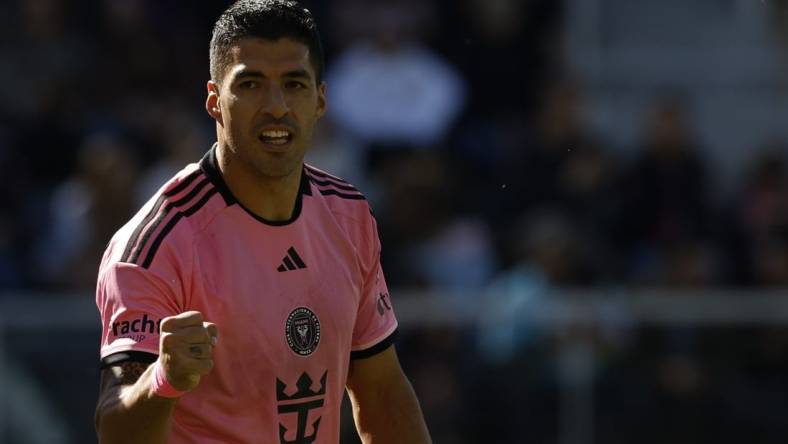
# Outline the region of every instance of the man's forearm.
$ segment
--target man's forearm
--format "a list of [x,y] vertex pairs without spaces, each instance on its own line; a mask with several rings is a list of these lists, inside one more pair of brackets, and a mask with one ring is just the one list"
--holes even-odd
[[151,390],[154,365],[150,365],[140,376],[133,385],[121,385],[109,388],[97,407],[96,422],[99,443],[104,444],[144,443],[148,444],[165,444],[169,437],[172,413],[176,403],[177,398],[165,398],[154,395]]
[[371,406],[368,408],[354,408],[354,414],[358,430],[364,444],[431,444],[431,440],[415,392],[407,379],[403,377],[400,381],[376,392],[373,400],[367,400],[361,404]]

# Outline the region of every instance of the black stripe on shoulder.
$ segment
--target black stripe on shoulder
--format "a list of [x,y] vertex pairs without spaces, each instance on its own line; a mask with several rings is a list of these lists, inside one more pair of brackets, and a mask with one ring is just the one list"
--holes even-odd
[[202,189],[210,183],[210,180],[205,176],[187,195],[176,201],[167,203],[163,211],[161,211],[148,230],[146,230],[144,235],[133,255],[127,261],[131,263],[137,263],[138,259],[148,242],[153,233],[155,232],[161,222],[166,218],[170,211],[174,208],[183,206],[190,202]]
[[354,186],[347,184],[333,182],[329,180],[321,180],[315,177],[311,176],[311,174],[307,172],[307,176],[311,182],[317,185],[324,186],[332,186],[342,190],[352,191],[359,192]]
[[343,179],[324,172],[317,169],[309,165],[305,164],[305,169],[312,175],[326,179],[328,179],[345,184],[350,184]]
[[184,178],[178,185],[167,191],[163,193],[166,197],[171,197],[181,192],[187,187],[202,174],[201,170],[197,169],[191,173]]
[[104,369],[112,366],[119,365],[125,362],[139,362],[145,364],[151,364],[157,360],[158,355],[151,353],[139,351],[125,351],[111,354],[103,358],[101,361],[100,369]]
[[183,217],[189,217],[195,213],[201,208],[218,192],[217,188],[213,187],[200,199],[193,205],[184,211],[179,211],[167,224],[158,235],[154,241],[144,261],[141,266],[144,268],[148,268],[152,262],[155,255],[159,247],[166,236]]
[[352,351],[350,356],[352,360],[363,359],[371,357],[379,353],[384,351],[394,344],[398,336],[398,330],[394,330],[390,335],[375,345],[367,349],[363,350],[356,351]]
[[328,196],[332,195],[337,196],[341,198],[352,200],[366,200],[365,196],[361,194],[346,194],[336,190],[330,189],[319,189],[320,195]]
[[180,183],[171,189],[161,194],[150,211],[147,214],[143,220],[137,226],[128,240],[121,259],[121,262],[128,262],[133,247],[137,242],[142,231],[159,211],[165,200],[181,192],[187,187],[201,174],[201,170],[195,170],[195,171],[186,176]]

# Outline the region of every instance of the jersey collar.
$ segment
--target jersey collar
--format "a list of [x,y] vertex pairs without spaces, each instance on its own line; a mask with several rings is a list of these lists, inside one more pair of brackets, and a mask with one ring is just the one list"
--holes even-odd
[[201,169],[217,189],[228,206],[236,204],[247,212],[251,216],[255,219],[267,225],[276,226],[281,226],[288,225],[296,221],[300,215],[302,210],[302,200],[303,195],[311,195],[311,188],[306,174],[302,170],[300,185],[292,215],[288,220],[282,221],[270,221],[255,214],[238,201],[232,193],[224,180],[218,165],[216,155],[217,144],[215,143],[203,157],[199,163]]

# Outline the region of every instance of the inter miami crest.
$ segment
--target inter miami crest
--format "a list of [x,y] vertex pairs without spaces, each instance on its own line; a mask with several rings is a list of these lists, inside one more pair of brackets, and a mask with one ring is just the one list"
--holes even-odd
[[313,353],[316,349],[320,340],[321,330],[319,321],[315,313],[308,308],[304,307],[299,307],[291,311],[286,321],[285,332],[288,345],[295,353],[301,356],[307,356]]

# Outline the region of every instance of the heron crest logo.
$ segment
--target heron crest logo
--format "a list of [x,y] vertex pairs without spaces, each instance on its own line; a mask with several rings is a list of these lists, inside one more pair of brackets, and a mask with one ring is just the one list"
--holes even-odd
[[295,353],[301,356],[308,356],[314,352],[317,348],[320,340],[321,334],[320,322],[314,312],[308,308],[304,307],[298,307],[290,312],[287,319],[285,327],[285,334],[288,345]]

